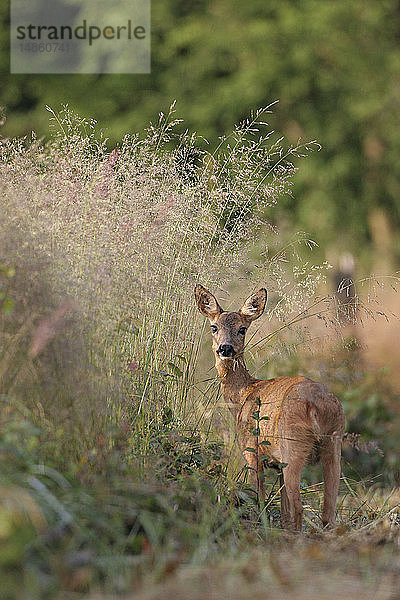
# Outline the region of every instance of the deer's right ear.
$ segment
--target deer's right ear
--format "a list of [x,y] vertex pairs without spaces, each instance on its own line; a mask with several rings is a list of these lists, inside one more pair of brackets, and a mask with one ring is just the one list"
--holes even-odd
[[195,297],[199,310],[203,315],[211,320],[216,319],[223,311],[216,299],[211,293],[198,283],[195,288]]
[[260,317],[264,310],[267,300],[267,291],[265,288],[261,288],[259,291],[253,294],[247,299],[242,307],[239,311],[240,314],[246,317],[250,322]]

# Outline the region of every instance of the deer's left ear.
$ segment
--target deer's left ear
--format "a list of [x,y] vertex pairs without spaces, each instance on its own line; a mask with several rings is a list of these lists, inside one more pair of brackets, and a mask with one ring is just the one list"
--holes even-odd
[[252,321],[260,317],[264,311],[266,305],[267,299],[267,289],[262,288],[247,299],[242,307],[239,311],[240,314],[244,316],[251,321]]

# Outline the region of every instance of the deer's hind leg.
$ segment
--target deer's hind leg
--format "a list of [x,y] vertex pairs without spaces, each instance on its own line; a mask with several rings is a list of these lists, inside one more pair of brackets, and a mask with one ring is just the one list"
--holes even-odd
[[324,502],[322,516],[322,520],[324,527],[334,527],[336,523],[335,517],[336,507],[336,502],[339,488],[340,476],[341,444],[341,435],[333,434],[320,448],[323,472],[324,486]]
[[303,510],[300,493],[300,481],[302,469],[306,463],[308,453],[301,451],[291,456],[287,465],[283,470],[283,478],[284,486],[281,491],[281,499],[282,527],[296,531],[301,531],[302,527],[302,520]]
[[302,471],[310,454],[312,447],[312,440],[307,439],[303,432],[295,431],[292,430],[287,434],[286,439],[281,441],[282,458],[283,462],[288,464],[283,469],[281,480],[284,484],[281,490],[281,523],[283,528],[295,531],[301,531],[303,510],[300,493],[300,480]]

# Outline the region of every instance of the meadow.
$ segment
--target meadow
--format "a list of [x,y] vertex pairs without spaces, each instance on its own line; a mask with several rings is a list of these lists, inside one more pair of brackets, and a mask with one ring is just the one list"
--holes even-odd
[[[368,365],[358,331],[361,323],[382,313],[375,292],[383,283],[366,277],[344,323],[338,299],[330,287],[330,265],[313,260],[314,242],[304,233],[280,228],[276,210],[282,198],[289,194],[296,171],[319,146],[314,142],[289,146],[264,123],[271,107],[257,111],[208,153],[175,115],[174,106],[141,134],[127,135],[113,148],[93,121],[81,118],[66,106],[59,114],[48,108],[53,134],[47,142],[35,138],[0,138],[1,245],[0,249],[0,598],[205,598],[353,598],[395,598],[400,576],[399,519],[398,393],[388,370]],[[347,418],[337,529],[323,532],[320,517],[322,496],[320,471],[308,469],[301,484],[306,528],[298,537],[279,529],[279,489],[275,473],[268,474],[266,504],[259,507],[255,491],[249,486],[212,363],[209,332],[194,303],[193,290],[196,281],[208,287],[231,308],[258,286],[269,288],[268,312],[247,344],[248,369],[259,378],[306,373],[327,383],[342,401]]]

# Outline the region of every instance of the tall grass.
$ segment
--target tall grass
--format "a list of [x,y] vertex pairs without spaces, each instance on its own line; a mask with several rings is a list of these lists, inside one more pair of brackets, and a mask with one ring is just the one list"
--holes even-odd
[[[0,185],[3,233],[0,248],[1,263],[16,269],[13,292],[20,330],[11,333],[24,337],[23,345],[30,346],[24,330],[32,336],[32,330],[68,302],[69,333],[55,336],[31,361],[26,377],[41,363],[47,374],[47,387],[67,370],[73,379],[66,383],[69,399],[62,402],[74,407],[84,428],[96,430],[95,422],[103,417],[128,422],[139,448],[146,449],[152,424],[158,424],[166,406],[181,421],[197,420],[202,411],[196,368],[202,334],[192,296],[194,282],[198,281],[222,291],[249,269],[249,252],[261,240],[266,249],[276,234],[265,223],[282,195],[290,192],[294,158],[312,149],[314,144],[284,149],[262,121],[269,108],[260,111],[240,126],[211,154],[200,150],[196,136],[182,130],[172,108],[141,135],[127,135],[117,147],[109,151],[104,135],[96,130],[95,123],[76,116],[67,106],[58,114],[48,107],[53,131],[51,140],[45,144],[37,140],[1,140]],[[296,282],[285,267],[285,256],[281,253],[246,278],[247,290],[272,274],[280,289],[279,311],[300,307],[320,279],[307,270],[308,281]],[[58,420],[60,399],[57,388],[43,410]]]

